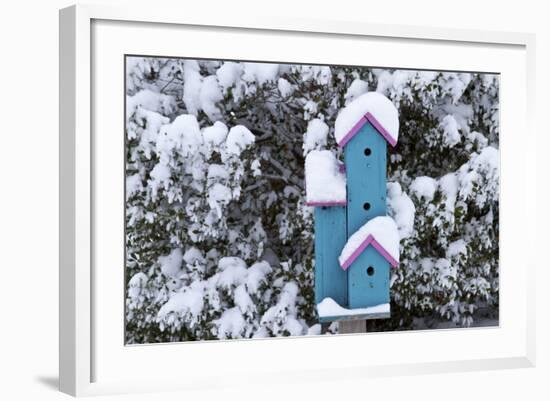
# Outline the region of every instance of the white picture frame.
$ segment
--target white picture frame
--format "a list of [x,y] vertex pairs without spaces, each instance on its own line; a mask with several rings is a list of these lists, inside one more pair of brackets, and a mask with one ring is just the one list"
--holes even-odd
[[[389,43],[430,44],[443,50],[447,46],[478,48],[508,49],[518,68],[513,78],[517,96],[508,89],[503,95],[503,112],[511,112],[504,105],[518,106],[503,123],[502,184],[503,246],[512,240],[512,230],[535,230],[535,207],[528,207],[526,195],[514,189],[514,185],[521,182],[525,185],[533,182],[535,167],[534,147],[518,147],[518,139],[506,134],[506,128],[523,129],[522,141],[535,143],[534,122],[534,35],[528,34],[372,24],[361,22],[283,19],[264,17],[253,18],[249,15],[229,20],[222,15],[198,15],[159,8],[118,8],[101,5],[79,5],[60,10],[60,347],[60,390],[75,396],[173,389],[203,389],[208,387],[230,385],[232,376],[222,377],[198,365],[188,381],[160,374],[147,380],[103,374],[100,369],[108,364],[117,369],[143,359],[150,366],[179,354],[182,344],[125,347],[117,329],[98,338],[96,325],[109,326],[109,321],[95,303],[94,292],[105,283],[106,275],[94,273],[94,269],[101,260],[94,237],[104,224],[97,220],[104,211],[98,209],[96,191],[103,184],[97,180],[97,155],[103,145],[94,141],[93,130],[99,123],[92,99],[95,90],[92,84],[93,68],[100,68],[93,58],[102,43],[100,32],[97,41],[93,41],[94,25],[104,23],[115,47],[116,31],[132,29],[134,33],[155,25],[156,35],[164,35],[163,29],[194,28],[195,34],[222,32],[250,37],[261,32],[268,41],[270,35],[299,35],[313,39],[320,37],[345,41],[372,39]],[[497,329],[476,329],[423,333],[391,333],[363,336],[339,336],[328,339],[317,338],[221,342],[214,344],[186,344],[184,350],[191,360],[200,354],[207,355],[223,352],[223,358],[247,358],[247,353],[264,355],[300,351],[304,355],[292,370],[286,370],[276,363],[272,369],[241,369],[260,383],[269,383],[276,374],[278,381],[326,380],[352,376],[357,378],[412,373],[446,372],[535,366],[534,245],[524,239],[519,248],[528,250],[522,256],[518,250],[504,248],[501,254],[502,270],[519,263],[522,269],[502,276],[502,323]],[[366,363],[338,350],[365,347],[365,341],[382,341],[388,336],[406,345],[413,338],[429,343],[444,335],[448,340],[493,342],[496,346],[484,352],[482,348],[461,358],[449,357],[444,351],[439,358],[420,360],[413,354],[385,362],[381,359]],[[511,304],[510,282],[513,278],[518,299],[511,317],[506,307]],[[520,159],[519,167],[511,169],[511,148]],[[114,283],[105,293],[122,288],[122,283]],[[318,358],[320,348],[329,351],[322,359]],[[115,358],[130,354],[124,363]],[[425,64],[435,70],[445,65]],[[106,343],[114,344],[117,350],[107,348]],[[121,70],[113,66],[121,80]],[[513,209],[522,213],[512,214]]]

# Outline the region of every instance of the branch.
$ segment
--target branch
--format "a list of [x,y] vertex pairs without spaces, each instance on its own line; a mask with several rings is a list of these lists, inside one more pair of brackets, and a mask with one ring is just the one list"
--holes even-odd
[[285,177],[272,174],[265,174],[265,173],[260,176],[273,181],[281,181],[287,184],[289,184],[289,180],[286,178]]
[[175,80],[176,76],[174,75],[171,80],[170,80],[161,88],[160,92],[163,93],[164,93],[164,90]]
[[302,182],[295,177],[290,170],[287,169],[281,164],[277,161],[271,158],[267,159],[267,160],[270,165],[280,172],[285,180],[286,183],[290,183],[302,190],[304,189]]

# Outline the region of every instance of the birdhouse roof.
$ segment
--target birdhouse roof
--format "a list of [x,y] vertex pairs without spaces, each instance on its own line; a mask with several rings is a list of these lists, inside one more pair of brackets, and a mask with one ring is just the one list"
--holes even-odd
[[339,257],[340,266],[345,270],[356,260],[369,245],[373,246],[393,267],[397,267],[399,260],[399,235],[397,226],[395,222],[391,217],[386,216],[374,217],[353,234],[348,240]]
[[369,92],[358,97],[341,110],[335,122],[335,139],[340,147],[344,147],[361,129],[368,121],[384,138],[393,148],[397,144],[398,138],[399,124],[398,111],[390,100],[382,94],[375,92]]
[[305,176],[306,198],[306,204],[310,206],[331,206],[346,205],[346,179],[343,167],[338,161],[333,153],[327,150],[315,150],[308,153],[305,162]]

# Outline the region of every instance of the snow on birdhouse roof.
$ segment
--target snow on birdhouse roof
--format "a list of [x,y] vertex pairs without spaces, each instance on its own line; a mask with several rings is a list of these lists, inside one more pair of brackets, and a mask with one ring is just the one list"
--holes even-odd
[[314,150],[307,154],[305,162],[305,176],[306,198],[306,204],[310,206],[329,206],[346,205],[346,178],[340,164],[333,153],[328,150]]
[[385,216],[378,216],[369,221],[353,234],[348,240],[339,257],[339,263],[345,271],[354,262],[370,244],[394,267],[398,266],[399,256],[399,235],[397,226],[395,222],[391,217]]
[[341,110],[335,122],[335,138],[339,146],[344,147],[359,131],[368,121],[386,140],[392,146],[397,145],[399,126],[398,111],[390,100],[382,94],[375,92],[369,92],[358,97]]

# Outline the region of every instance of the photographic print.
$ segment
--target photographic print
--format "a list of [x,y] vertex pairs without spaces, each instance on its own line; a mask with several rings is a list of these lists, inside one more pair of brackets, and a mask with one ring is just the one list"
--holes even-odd
[[499,75],[493,73],[420,70],[364,66],[316,65],[126,55],[125,60],[125,280],[125,344],[241,339],[371,332],[484,327],[499,325]]

